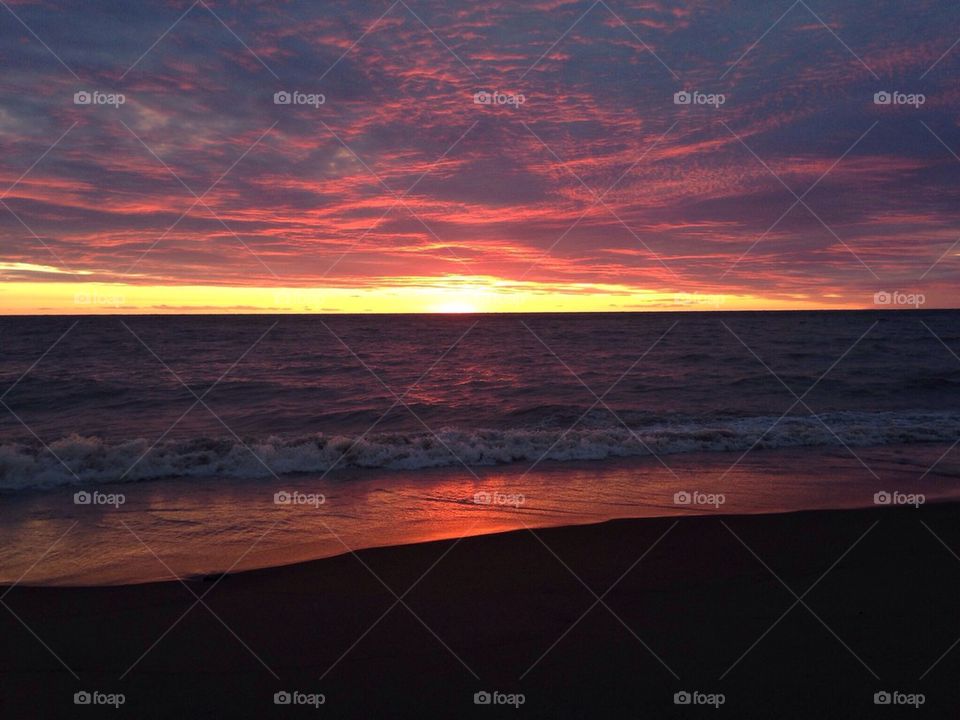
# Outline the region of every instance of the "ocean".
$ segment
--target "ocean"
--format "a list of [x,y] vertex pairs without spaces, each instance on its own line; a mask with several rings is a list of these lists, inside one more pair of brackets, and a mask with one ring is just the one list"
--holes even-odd
[[[131,561],[143,545],[116,542],[135,527],[144,542],[168,548],[184,574],[225,570],[232,548],[243,549],[284,509],[277,492],[318,511],[308,520],[286,516],[245,566],[299,560],[366,546],[463,535],[472,512],[487,511],[474,532],[689,511],[669,501],[677,491],[709,490],[740,512],[865,505],[884,487],[878,465],[932,498],[953,496],[957,484],[949,449],[960,437],[960,319],[957,311],[782,312],[499,315],[8,317],[0,319],[0,580],[14,576],[75,520],[70,542],[30,573],[35,582],[90,583],[158,579],[167,571]],[[838,472],[831,478],[814,469],[825,462]],[[101,499],[122,495],[123,504]]]

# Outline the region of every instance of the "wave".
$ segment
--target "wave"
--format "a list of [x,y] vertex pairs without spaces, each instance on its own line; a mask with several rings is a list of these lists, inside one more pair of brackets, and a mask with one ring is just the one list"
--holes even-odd
[[771,416],[696,419],[628,428],[622,425],[573,429],[564,434],[559,430],[442,428],[436,432],[379,433],[356,437],[318,434],[296,437],[269,436],[265,438],[168,440],[158,443],[142,438],[113,442],[101,438],[71,435],[45,446],[29,441],[0,443],[0,491],[40,489],[89,483],[128,482],[173,478],[264,478],[295,473],[325,473],[332,469],[365,468],[408,470],[457,465],[483,466],[544,460],[565,461],[698,452],[741,451],[754,447],[767,449],[806,446],[862,446],[925,442],[953,442],[960,434],[960,414],[944,412],[897,412],[873,413],[837,412],[818,416],[778,418]]

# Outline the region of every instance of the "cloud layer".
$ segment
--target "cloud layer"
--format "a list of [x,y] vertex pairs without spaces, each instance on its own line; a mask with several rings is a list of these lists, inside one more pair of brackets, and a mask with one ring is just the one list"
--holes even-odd
[[960,264],[960,131],[958,127],[959,9],[944,3],[730,2],[448,2],[114,3],[19,2],[0,12],[0,141],[0,280],[62,283],[66,271],[79,280],[152,286],[246,286],[374,291],[466,277],[547,289],[622,287],[639,291],[761,297],[775,303],[867,306],[877,289],[920,290],[933,305],[956,306]]

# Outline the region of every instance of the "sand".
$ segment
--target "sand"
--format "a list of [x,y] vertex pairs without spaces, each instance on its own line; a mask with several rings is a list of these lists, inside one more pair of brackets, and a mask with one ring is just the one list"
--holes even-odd
[[[959,637],[960,505],[944,504],[914,508],[825,511],[772,515],[626,520],[366,550],[302,564],[186,581],[104,588],[39,588],[16,586],[2,599],[11,612],[0,607],[0,709],[5,717],[279,717],[691,717],[884,717],[890,715],[955,717],[960,695],[960,645],[947,652]],[[77,708],[75,691],[124,694],[123,707]],[[877,707],[875,692],[923,693],[923,707]],[[676,705],[674,694],[697,691],[696,701],[724,701],[720,708]],[[275,706],[277,691],[302,692],[296,699],[323,705]],[[513,705],[475,705],[474,695],[484,690]]]

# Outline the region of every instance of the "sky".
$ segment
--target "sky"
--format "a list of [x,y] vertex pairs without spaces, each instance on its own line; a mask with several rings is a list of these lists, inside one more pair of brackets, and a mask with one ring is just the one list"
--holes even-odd
[[3,0],[0,22],[0,313],[566,311],[957,307],[960,275],[960,5],[940,2],[711,1],[609,0],[301,2],[84,2]]

